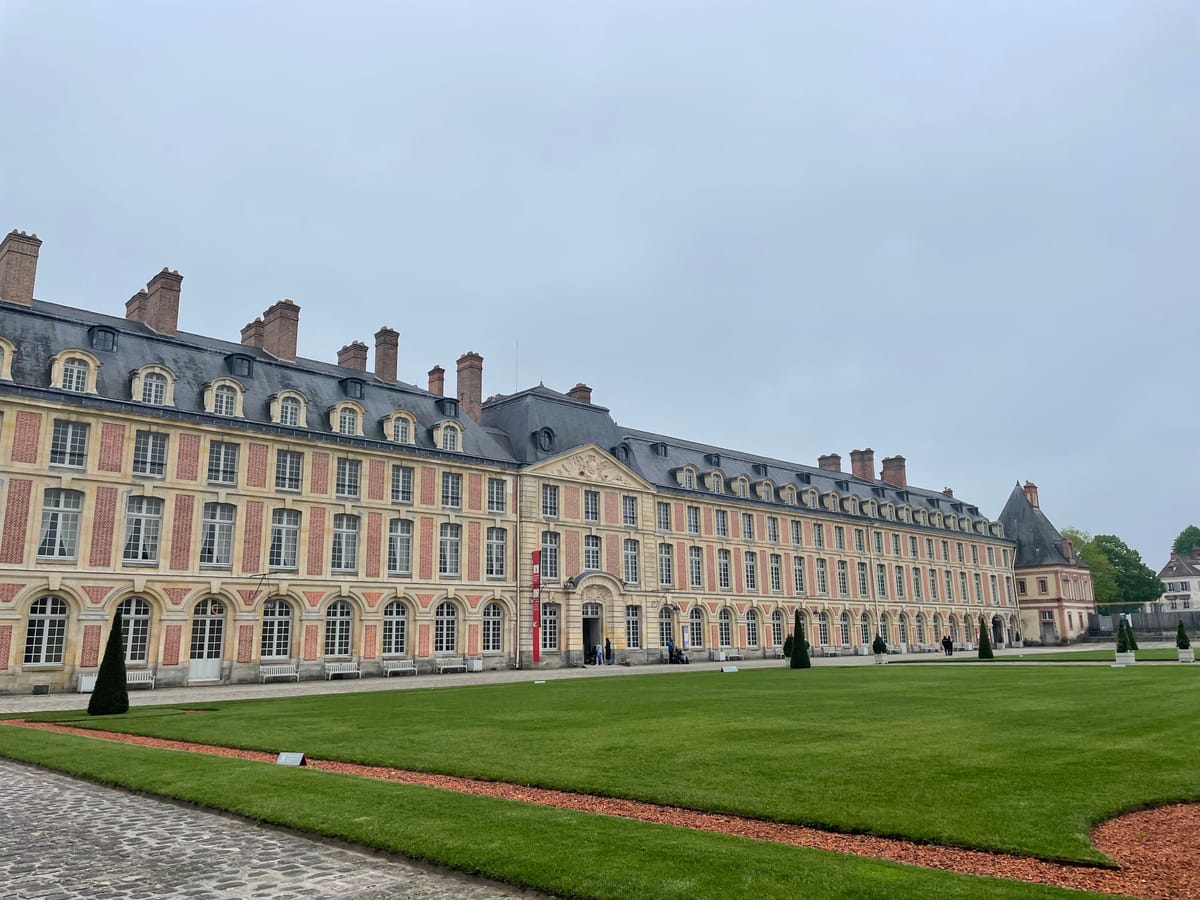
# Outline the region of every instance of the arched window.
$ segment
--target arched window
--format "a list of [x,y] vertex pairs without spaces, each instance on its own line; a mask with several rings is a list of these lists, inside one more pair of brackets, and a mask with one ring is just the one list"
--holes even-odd
[[863,612],[860,617],[860,645],[867,646],[871,644],[870,621],[867,614]]
[[711,477],[712,492],[720,494],[724,492],[724,483],[723,476],[719,473],[714,473]]
[[493,602],[484,607],[483,614],[482,652],[498,652],[502,650],[503,614],[500,603]]
[[851,628],[850,617],[847,612],[842,612],[839,619],[840,631],[840,643],[844,646],[848,646],[851,641],[850,632]]
[[695,471],[689,468],[684,470],[684,487],[688,489],[695,489]]
[[926,622],[925,618],[923,614],[918,614],[916,617],[916,631],[917,643],[922,645],[927,643]]
[[344,600],[337,600],[329,605],[326,615],[326,629],[324,655],[328,657],[350,657],[351,651],[352,610],[349,603]]
[[455,653],[457,649],[458,614],[454,604],[448,601],[442,603],[436,608],[435,618],[434,653]]
[[358,414],[356,410],[348,406],[344,406],[339,410],[338,423],[338,433],[345,435],[356,435],[358,432]]
[[60,664],[63,662],[68,609],[66,602],[55,595],[39,598],[31,606],[28,619],[24,655],[24,665]]
[[778,647],[782,647],[784,640],[784,635],[783,616],[780,610],[776,609],[771,616],[772,641],[774,646]]
[[660,647],[666,647],[669,641],[673,641],[674,637],[673,616],[671,609],[664,605],[660,610],[659,617],[659,627],[660,631],[659,640]]
[[732,614],[728,608],[722,608],[718,614],[719,647],[728,647],[732,646]]
[[90,372],[90,364],[85,360],[78,357],[70,357],[64,361],[62,379],[62,390],[81,393],[87,392]]
[[901,644],[909,644],[909,620],[907,615],[902,613],[899,618],[899,639]]
[[402,414],[396,414],[390,421],[387,436],[393,442],[404,444],[412,444],[413,427],[411,419]]
[[279,423],[286,426],[297,427],[300,425],[301,415],[301,403],[299,399],[295,397],[288,396],[281,399],[279,403]]
[[289,658],[291,643],[292,608],[288,601],[281,599],[271,599],[264,604],[262,634],[260,648],[260,656],[265,659]]
[[149,372],[142,377],[142,402],[152,405],[161,406],[166,405],[167,399],[167,388],[168,384],[166,376],[158,372]]
[[818,616],[819,642],[822,646],[830,644],[830,629],[829,616],[827,612],[821,611]]
[[885,613],[879,617],[879,624],[878,633],[886,643],[890,638],[889,631],[889,620],[888,615]]
[[457,427],[449,425],[442,427],[441,436],[441,449],[447,451],[459,451],[459,433]]
[[150,606],[145,599],[138,597],[130,597],[120,603],[117,610],[122,619],[122,638],[125,662],[136,664],[147,662],[147,657],[150,621]]
[[220,385],[215,388],[213,395],[213,412],[217,415],[231,417],[236,415],[238,393],[236,389],[229,385]]
[[759,647],[759,620],[757,610],[752,609],[747,611],[746,616],[747,642],[747,647]]
[[408,619],[408,609],[403,602],[397,600],[389,603],[385,606],[383,614],[383,647],[382,652],[384,656],[399,656],[406,653],[407,645]]
[[699,607],[693,607],[689,614],[690,643],[692,647],[704,647],[704,629],[703,614]]

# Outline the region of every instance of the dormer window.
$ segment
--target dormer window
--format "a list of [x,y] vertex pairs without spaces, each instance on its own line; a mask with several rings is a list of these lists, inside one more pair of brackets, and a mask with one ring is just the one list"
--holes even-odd
[[363,436],[362,423],[365,412],[359,404],[349,401],[342,401],[329,410],[329,428],[336,433],[351,436]]
[[90,331],[90,343],[93,350],[110,352],[115,350],[117,337],[116,332],[111,329],[99,327],[93,327]]
[[848,481],[843,479],[835,480],[835,484],[839,490],[845,491],[849,491],[849,485]]
[[826,504],[828,509],[832,511],[840,511],[840,505],[839,498],[836,493],[832,492],[826,496]]
[[687,489],[695,489],[696,483],[696,473],[694,469],[688,467],[683,470],[683,486]]
[[719,454],[711,453],[705,456],[706,463],[718,468],[721,464],[721,458]]
[[752,465],[752,470],[754,474],[761,477],[765,477],[767,475],[768,467],[764,464],[756,463]]
[[762,500],[774,502],[775,498],[775,491],[773,483],[768,480],[759,483],[759,495]]
[[227,363],[229,371],[234,377],[243,378],[248,378],[252,376],[253,366],[253,361],[250,357],[240,354],[233,354],[227,357]]
[[853,515],[859,515],[859,501],[857,497],[852,496],[847,499],[847,512]]
[[668,448],[666,443],[662,442],[656,442],[651,445],[651,449],[654,454],[659,457],[666,458],[668,455]]
[[0,337],[0,380],[12,380],[11,367],[15,348],[9,340]]
[[359,400],[363,398],[364,394],[364,382],[358,379],[343,379],[342,384],[345,396],[351,399]]
[[86,392],[90,373],[90,365],[84,360],[77,357],[70,357],[63,363],[62,389],[67,391],[81,393]]
[[743,477],[739,477],[735,482],[735,493],[737,497],[745,499],[748,498],[749,492],[749,485],[748,480]]
[[142,402],[152,405],[161,406],[166,404],[167,379],[162,373],[152,372],[143,376],[142,383]]
[[221,385],[216,388],[214,392],[214,399],[213,412],[217,415],[234,417],[236,411],[237,397],[237,392],[233,387],[226,385]]
[[174,406],[174,375],[168,368],[158,365],[149,365],[131,372],[131,400],[155,406]]
[[442,450],[453,452],[459,452],[461,449],[460,431],[457,425],[449,423],[445,423],[440,428],[439,445]]
[[535,444],[538,450],[542,452],[550,452],[554,449],[555,435],[552,429],[546,427],[535,432],[533,436]]
[[394,443],[405,444],[413,444],[415,437],[415,421],[408,413],[398,411],[383,420],[383,427],[386,438]]
[[795,486],[791,485],[787,485],[783,492],[783,497],[785,504],[793,506],[797,505],[797,494]]
[[301,393],[293,391],[288,391],[273,395],[270,399],[270,413],[272,421],[284,426],[301,428],[306,427],[306,401]]
[[811,484],[811,475],[808,473],[797,473],[796,475],[797,481],[803,484]]
[[710,480],[710,488],[713,493],[719,494],[724,493],[724,481],[723,476],[720,472],[711,473]]
[[358,431],[358,414],[353,408],[346,406],[339,411],[338,432],[345,435],[355,435]]
[[458,401],[451,398],[439,398],[437,402],[439,409],[443,415],[453,418],[457,418],[458,414]]
[[285,397],[280,402],[279,422],[284,425],[294,427],[298,426],[299,422],[300,404],[299,400],[293,397]]

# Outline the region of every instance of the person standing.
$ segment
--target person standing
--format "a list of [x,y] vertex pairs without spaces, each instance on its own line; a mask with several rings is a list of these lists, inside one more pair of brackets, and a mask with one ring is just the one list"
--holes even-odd
[[604,651],[605,663],[611,666],[613,663],[613,651],[610,639],[605,638]]
[[953,648],[953,642],[948,634],[943,637],[941,643],[946,656],[952,656]]

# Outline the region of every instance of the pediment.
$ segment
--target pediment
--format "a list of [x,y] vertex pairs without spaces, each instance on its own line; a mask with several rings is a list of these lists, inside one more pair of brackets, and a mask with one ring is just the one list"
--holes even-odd
[[596,484],[643,489],[650,489],[651,485],[632,470],[594,444],[540,462],[526,470],[532,474]]

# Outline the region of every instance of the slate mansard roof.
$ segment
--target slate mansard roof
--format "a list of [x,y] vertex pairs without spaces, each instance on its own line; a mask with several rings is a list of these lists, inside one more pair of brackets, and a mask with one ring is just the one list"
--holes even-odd
[[1004,526],[1006,536],[1017,543],[1015,566],[1020,567],[1047,566],[1059,565],[1064,566],[1086,567],[1078,557],[1069,559],[1064,552],[1063,537],[1042,511],[1031,503],[1026,492],[1018,481],[998,519]]

